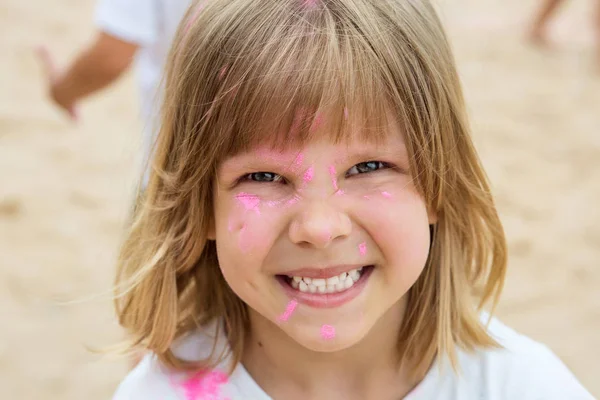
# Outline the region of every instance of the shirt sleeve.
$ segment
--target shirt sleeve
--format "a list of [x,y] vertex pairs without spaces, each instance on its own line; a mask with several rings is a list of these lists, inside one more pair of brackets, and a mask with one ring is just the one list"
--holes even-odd
[[521,398],[530,400],[561,400],[565,399],[576,400],[596,400],[581,384],[573,374],[561,360],[547,347],[541,344],[537,344],[536,348],[530,355],[531,359],[527,363],[529,371],[524,371],[523,375],[529,377],[523,382],[524,386],[513,392],[515,395],[519,392],[522,397],[525,391],[528,395]]
[[95,18],[95,24],[101,30],[124,41],[134,43],[143,46],[148,45],[156,41],[158,34],[158,8],[154,0],[100,0],[96,9]]

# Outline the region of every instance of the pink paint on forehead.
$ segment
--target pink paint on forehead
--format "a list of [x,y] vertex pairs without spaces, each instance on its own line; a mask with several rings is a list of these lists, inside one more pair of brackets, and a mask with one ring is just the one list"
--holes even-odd
[[294,164],[296,167],[300,167],[303,163],[304,159],[304,157],[303,153],[299,153],[294,160]]
[[361,256],[365,256],[367,251],[367,249],[366,242],[363,242],[359,244],[359,252]]
[[285,311],[282,315],[280,315],[278,319],[281,323],[282,322],[288,321],[292,314],[295,310],[298,304],[299,303],[295,300],[291,300],[288,304]]
[[385,191],[381,192],[381,195],[386,198],[391,198],[392,196],[389,192]]
[[321,337],[325,340],[330,340],[334,338],[335,338],[336,334],[335,329],[332,325],[323,324],[320,331]]
[[225,373],[217,370],[208,372],[203,371],[196,373],[187,379],[183,381],[180,385],[184,392],[186,400],[222,400],[223,398],[221,394],[221,386],[227,383],[229,377]]
[[339,190],[337,182],[336,174],[336,170],[334,166],[332,164],[328,169],[332,180],[332,184],[335,191],[337,191]]
[[259,197],[255,195],[242,192],[235,196],[238,201],[244,206],[247,211],[253,210],[258,214],[260,214],[259,205],[260,205],[260,201]]

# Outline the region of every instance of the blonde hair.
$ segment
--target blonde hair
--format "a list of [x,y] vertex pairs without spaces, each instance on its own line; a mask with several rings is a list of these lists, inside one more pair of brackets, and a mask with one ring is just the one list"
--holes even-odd
[[496,345],[480,321],[479,311],[490,299],[495,307],[503,285],[506,266],[505,238],[482,167],[471,141],[462,93],[449,45],[434,9],[427,0],[259,0],[211,0],[199,14],[200,3],[193,6],[181,25],[168,64],[162,119],[150,181],[138,214],[122,249],[118,268],[116,308],[121,324],[132,334],[133,344],[153,350],[164,363],[179,368],[196,368],[215,364],[224,356],[213,354],[201,363],[189,364],[175,357],[170,348],[175,339],[216,319],[224,320],[224,329],[235,364],[240,360],[249,323],[245,304],[230,290],[219,269],[215,243],[206,238],[213,221],[213,192],[218,164],[226,157],[266,141],[275,147],[300,146],[315,136],[313,126],[320,113],[327,112],[328,129],[318,131],[336,141],[344,140],[350,124],[348,114],[363,122],[362,139],[375,141],[387,134],[381,120],[391,113],[403,128],[413,179],[429,208],[437,213],[438,221],[432,228],[432,244],[425,269],[410,291],[398,348],[402,360],[409,362],[416,377],[424,375],[437,355],[447,355],[456,366],[456,347],[467,350]]

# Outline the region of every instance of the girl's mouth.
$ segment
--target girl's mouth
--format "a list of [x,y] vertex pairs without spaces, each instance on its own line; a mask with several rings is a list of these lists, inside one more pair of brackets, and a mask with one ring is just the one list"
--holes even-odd
[[374,265],[367,265],[362,267],[348,271],[332,277],[326,278],[314,278],[298,276],[277,275],[276,278],[290,297],[295,299],[299,302],[315,307],[323,308],[336,307],[349,301],[360,294],[368,279],[375,267]]

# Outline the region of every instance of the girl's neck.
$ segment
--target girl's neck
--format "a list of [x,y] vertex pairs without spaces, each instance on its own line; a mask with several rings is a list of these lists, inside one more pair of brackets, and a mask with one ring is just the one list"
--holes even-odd
[[352,347],[336,352],[314,352],[301,346],[271,322],[251,311],[251,319],[252,331],[248,336],[242,360],[243,365],[257,383],[274,399],[363,399],[367,398],[390,399],[398,399],[403,397],[415,386],[416,382],[410,382],[405,371],[400,369],[398,359],[398,338],[405,306],[402,300],[388,310],[361,341]]

